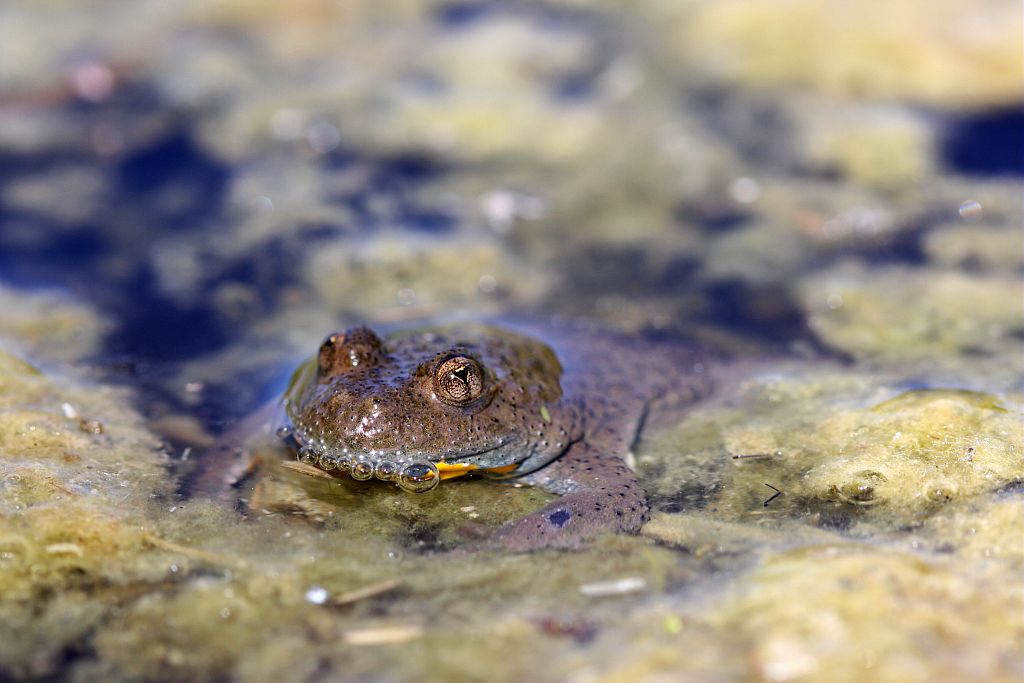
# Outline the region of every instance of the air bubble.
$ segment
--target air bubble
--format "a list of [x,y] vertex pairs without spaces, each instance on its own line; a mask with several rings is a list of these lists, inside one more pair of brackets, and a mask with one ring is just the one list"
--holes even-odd
[[745,204],[749,204],[757,200],[761,195],[761,185],[754,179],[747,177],[740,177],[733,181],[729,190],[731,198],[738,203]]
[[414,290],[410,288],[401,288],[396,294],[396,301],[402,306],[410,306],[414,304],[417,298]]
[[321,154],[325,154],[335,149],[341,141],[341,137],[337,127],[328,122],[322,121],[313,124],[307,128],[306,133],[307,142],[314,152]]
[[839,499],[846,503],[859,506],[869,506],[877,504],[883,500],[878,491],[878,487],[884,485],[888,480],[884,474],[871,470],[863,470],[854,473],[844,482],[833,489]]
[[320,456],[319,461],[319,467],[327,471],[333,470],[338,468],[338,464],[340,459],[338,455],[330,453],[325,453]]
[[981,203],[975,200],[968,200],[961,203],[958,209],[959,216],[964,219],[973,221],[978,220],[983,216],[983,209]]
[[282,439],[286,439],[290,437],[293,433],[293,429],[291,425],[285,424],[276,429],[275,433],[278,437]]
[[957,489],[955,485],[947,481],[933,481],[927,483],[925,489],[925,497],[930,501],[934,503],[945,503],[954,499],[957,495]]
[[298,461],[304,464],[314,466],[317,464],[318,458],[316,452],[309,448],[304,447],[298,450],[297,457]]
[[437,486],[440,480],[439,472],[436,466],[428,461],[418,461],[409,464],[402,468],[398,476],[397,483],[404,491],[412,493],[423,493],[431,490]]
[[371,479],[373,476],[374,469],[372,464],[368,460],[360,459],[352,464],[350,473],[353,478],[359,481],[365,481]]
[[378,463],[377,463],[374,469],[374,476],[378,479],[384,481],[394,481],[398,476],[398,466],[396,463],[388,461],[383,461]]

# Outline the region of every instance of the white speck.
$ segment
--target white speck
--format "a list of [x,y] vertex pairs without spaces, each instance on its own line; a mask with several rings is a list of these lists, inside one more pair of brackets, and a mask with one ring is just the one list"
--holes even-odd
[[201,382],[187,382],[184,388],[187,393],[193,394],[201,392],[204,388],[204,384]]
[[178,573],[179,571],[179,566],[176,564],[171,564],[169,567],[169,571],[172,573]]
[[586,583],[579,586],[580,593],[586,596],[593,597],[598,597],[618,595],[641,591],[647,588],[646,580],[641,577],[626,577],[618,579]]
[[730,195],[734,201],[744,204],[749,204],[757,200],[761,195],[761,185],[755,180],[748,177],[740,177],[733,181],[730,187]]
[[483,293],[493,293],[497,287],[497,281],[495,277],[486,273],[480,277],[478,281],[478,289]]
[[964,219],[973,221],[978,220],[983,216],[983,209],[981,204],[975,200],[966,200],[960,204],[958,211],[960,217]]
[[279,140],[286,141],[293,141],[300,138],[307,119],[306,113],[300,110],[292,108],[285,108],[275,111],[271,118],[270,125],[273,136]]
[[84,556],[84,552],[80,545],[72,543],[56,543],[45,546],[44,550],[51,555],[72,555],[80,558]]
[[535,220],[542,218],[546,210],[545,202],[537,197],[518,192],[507,190],[500,190],[486,194],[481,200],[481,209],[492,230],[500,234],[507,233],[516,219]]
[[416,294],[414,290],[410,288],[402,288],[397,292],[396,297],[399,304],[403,306],[410,306],[416,302]]
[[219,616],[223,619],[227,619],[231,617],[231,610],[227,607],[223,607],[219,612]]
[[264,195],[262,195],[257,198],[256,203],[258,209],[264,212],[268,212],[273,210],[274,206],[273,200],[269,197]]
[[842,307],[843,303],[843,299],[841,295],[837,294],[831,294],[826,299],[826,304],[830,310],[834,310]]
[[306,132],[306,139],[312,150],[320,154],[325,154],[333,150],[339,145],[341,138],[339,131],[333,124],[324,121],[320,121],[309,126]]
[[343,632],[342,637],[345,643],[356,646],[368,646],[403,643],[423,637],[425,630],[421,624],[396,624],[369,628],[355,629]]
[[69,419],[79,419],[79,414],[75,408],[71,404],[67,403],[63,403],[61,406],[62,411],[65,417]]
[[329,596],[327,591],[325,588],[318,586],[314,586],[307,590],[305,594],[305,598],[310,604],[320,605],[325,604]]
[[509,191],[488,193],[481,201],[483,213],[492,227],[496,232],[503,233],[507,232],[515,215],[515,195]]
[[110,96],[116,84],[114,75],[109,67],[99,62],[89,61],[74,67],[70,77],[71,85],[76,95],[82,99],[92,102],[99,102]]
[[460,511],[464,513],[468,513],[472,512],[476,510],[475,506],[463,506],[465,507],[460,507]]
[[816,672],[819,667],[818,660],[806,648],[804,644],[795,640],[779,636],[766,638],[759,648],[759,659],[766,678],[770,681],[787,681],[807,676]]

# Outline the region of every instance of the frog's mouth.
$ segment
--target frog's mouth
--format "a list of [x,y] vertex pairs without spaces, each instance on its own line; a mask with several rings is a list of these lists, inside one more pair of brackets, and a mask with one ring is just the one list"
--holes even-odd
[[[460,462],[433,461],[421,456],[413,458],[398,456],[391,459],[374,454],[361,454],[355,455],[333,451],[322,451],[303,445],[304,438],[288,429],[282,429],[277,433],[297,448],[297,460],[303,464],[330,473],[347,473],[358,482],[376,479],[395,483],[406,492],[421,493],[432,490],[443,480],[455,478],[477,471],[502,475],[512,472],[519,466],[518,462],[494,468],[481,468],[476,464]],[[479,455],[485,451],[471,454]]]
[[508,474],[518,467],[518,463],[500,467],[482,470],[477,465],[466,463],[449,463],[442,461],[436,462],[420,459],[399,463],[386,460],[375,462],[363,457],[353,459],[326,454],[318,456],[308,449],[300,449],[297,456],[299,461],[328,472],[345,472],[358,481],[365,481],[373,478],[395,483],[406,492],[415,493],[423,493],[432,490],[443,480],[459,477],[474,471],[484,471],[497,474]]

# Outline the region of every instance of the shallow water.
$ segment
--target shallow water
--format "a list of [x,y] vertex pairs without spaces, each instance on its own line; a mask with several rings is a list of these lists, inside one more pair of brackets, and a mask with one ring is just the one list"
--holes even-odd
[[[7,2],[0,11],[0,680],[93,680],[1010,681],[1024,677],[1024,457],[1020,202],[1022,115],[1017,4],[1004,2],[871,3],[755,2],[638,3],[627,12],[610,3],[133,2]],[[455,317],[575,318],[642,338],[697,340],[741,358],[785,358],[734,372],[722,390],[674,424],[643,432],[632,455],[655,514],[637,537],[607,536],[576,552],[449,552],[551,500],[539,489],[457,479],[417,497],[383,485],[319,481],[273,467],[247,490],[251,513],[187,495],[187,479],[212,437],[281,391],[292,369],[331,331],[360,322],[391,330]]]

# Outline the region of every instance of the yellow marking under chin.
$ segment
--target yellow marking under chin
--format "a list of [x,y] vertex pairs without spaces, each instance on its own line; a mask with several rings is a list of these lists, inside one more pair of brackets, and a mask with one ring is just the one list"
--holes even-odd
[[453,463],[437,462],[435,464],[439,472],[441,480],[445,480],[464,475],[474,470],[478,469],[478,466],[471,464]]
[[[441,480],[446,480],[464,475],[472,471],[480,469],[477,465],[465,463],[453,463],[437,462],[435,464],[439,472]],[[484,471],[502,474],[508,473],[514,470],[518,467],[518,462],[513,464],[484,470]]]
[[489,472],[501,474],[506,474],[511,472],[518,468],[519,463],[514,463],[509,465],[493,468],[486,470]]

